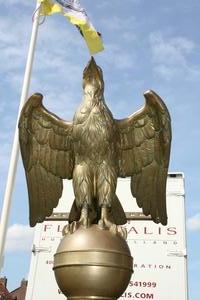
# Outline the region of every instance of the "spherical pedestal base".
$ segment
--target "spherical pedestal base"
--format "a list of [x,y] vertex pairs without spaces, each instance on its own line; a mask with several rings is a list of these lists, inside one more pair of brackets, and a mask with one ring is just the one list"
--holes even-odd
[[85,230],[82,226],[72,234],[66,235],[61,241],[54,258],[54,270],[56,279],[59,287],[69,300],[81,300],[85,299],[98,300],[112,300],[119,298],[125,290],[130,280],[133,270],[133,261],[127,244],[125,240],[107,230],[101,230],[97,225],[93,225]]

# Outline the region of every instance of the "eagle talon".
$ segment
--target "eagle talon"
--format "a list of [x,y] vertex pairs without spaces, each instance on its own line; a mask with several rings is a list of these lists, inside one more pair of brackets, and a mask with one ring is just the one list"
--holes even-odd
[[116,224],[112,224],[110,228],[109,227],[109,231],[113,234],[117,235],[118,234],[117,225]]
[[70,224],[68,224],[64,226],[62,232],[62,236],[64,236],[70,233]]
[[102,219],[99,220],[98,225],[101,230],[108,230],[113,234],[118,235],[125,239],[125,241],[127,237],[127,233],[126,228],[123,227],[119,225],[117,225],[111,222],[107,219],[102,218]]
[[70,234],[74,233],[79,227],[80,226],[79,222],[73,221],[70,225]]
[[101,230],[105,230],[106,228],[105,223],[103,219],[101,219],[98,221],[98,225]]
[[126,228],[123,227],[119,225],[117,227],[118,236],[119,235],[126,240],[127,238],[127,232]]
[[62,235],[64,236],[68,234],[73,234],[78,228],[82,226],[82,227],[87,228],[90,226],[90,222],[89,218],[82,218],[78,221],[73,221],[72,223],[68,224],[65,226],[64,227],[62,231]]
[[112,225],[109,230],[110,230],[111,233],[121,236],[122,238],[126,240],[127,238],[127,232],[126,228],[123,227],[119,225],[113,224]]

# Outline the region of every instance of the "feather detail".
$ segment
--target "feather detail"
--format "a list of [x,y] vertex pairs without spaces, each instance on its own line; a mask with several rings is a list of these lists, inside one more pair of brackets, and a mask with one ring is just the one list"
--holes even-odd
[[55,115],[46,110],[42,104],[42,94],[35,94],[29,98],[22,111],[19,122],[19,136],[22,158],[25,169],[28,187],[30,212],[30,225],[34,227],[37,222],[41,222],[52,213],[53,208],[57,206],[59,198],[61,197],[62,191],[62,178],[66,178],[71,179],[74,165],[74,155],[72,149],[71,137],[73,125],[60,119]]
[[169,113],[164,103],[158,95],[152,91],[147,91],[144,95],[146,99],[146,105],[140,110],[126,119],[120,120],[116,120],[120,135],[119,148],[119,172],[118,176],[123,177],[131,176],[131,187],[132,195],[136,198],[138,206],[142,208],[145,215],[151,215],[154,222],[166,225],[167,221],[166,204],[166,187],[167,173],[169,161],[171,138],[171,125]]

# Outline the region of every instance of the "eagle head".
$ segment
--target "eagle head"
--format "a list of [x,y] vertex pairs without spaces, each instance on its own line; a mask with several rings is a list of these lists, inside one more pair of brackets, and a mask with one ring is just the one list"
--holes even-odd
[[103,92],[104,88],[103,74],[102,70],[96,63],[93,57],[92,56],[90,60],[88,63],[83,72],[83,87],[84,91],[88,86],[89,90],[90,88],[96,93],[97,91],[102,92]]

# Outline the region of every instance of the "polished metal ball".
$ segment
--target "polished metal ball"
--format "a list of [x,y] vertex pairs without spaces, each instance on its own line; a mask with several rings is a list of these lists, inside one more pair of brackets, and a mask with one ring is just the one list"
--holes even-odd
[[111,233],[109,230],[102,230],[96,224],[86,229],[81,227],[72,234],[68,234],[61,240],[54,258],[54,270],[56,279],[59,287],[69,300],[91,299],[95,300],[104,299],[116,299],[120,297],[126,289],[133,271],[133,260],[131,256],[129,248],[125,240],[119,236]]

